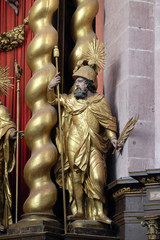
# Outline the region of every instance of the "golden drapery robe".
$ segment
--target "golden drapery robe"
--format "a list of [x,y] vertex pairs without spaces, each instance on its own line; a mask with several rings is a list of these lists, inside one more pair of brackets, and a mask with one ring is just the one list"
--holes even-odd
[[[105,98],[101,95],[96,93],[96,94],[86,99],[77,100],[73,94],[68,95],[64,94],[61,95],[60,100],[61,104],[64,108],[62,115],[63,142],[64,162],[64,168],[66,189],[69,191],[70,197],[70,202],[74,201],[73,197],[72,176],[72,171],[80,170],[82,174],[82,179],[81,179],[86,196],[90,199],[97,199],[104,203],[105,203],[104,191],[104,187],[106,183],[106,168],[105,155],[108,150],[110,146],[110,139],[116,136],[116,119],[112,115],[108,104]],[[59,159],[55,168],[55,175],[57,183],[62,187],[61,168],[61,164]],[[61,145],[59,141],[59,133],[57,132],[56,142],[60,153],[61,151]],[[53,105],[57,105],[57,99],[53,99],[49,98],[49,103]]]
[[0,223],[4,225],[6,228],[10,224],[12,224],[12,220],[11,209],[12,203],[11,194],[8,176],[8,173],[12,171],[14,167],[15,163],[15,150],[16,146],[15,141],[11,140],[10,138],[10,134],[14,131],[16,130],[16,126],[11,117],[9,111],[5,106],[1,105],[0,106]]

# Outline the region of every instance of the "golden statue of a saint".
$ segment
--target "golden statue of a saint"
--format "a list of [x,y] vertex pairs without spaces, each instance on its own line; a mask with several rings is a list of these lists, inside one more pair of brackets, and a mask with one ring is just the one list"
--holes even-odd
[[[75,80],[75,91],[69,95],[63,94],[60,95],[60,103],[63,108],[62,119],[63,139],[63,143],[59,142],[58,132],[56,140],[59,151],[61,154],[61,147],[63,147],[64,157],[64,165],[65,187],[69,192],[72,214],[68,216],[68,220],[78,220],[82,219],[95,220],[109,224],[112,222],[107,216],[104,209],[105,199],[104,192],[104,188],[106,184],[106,154],[111,144],[115,147],[117,147],[116,129],[116,119],[112,115],[108,103],[104,96],[99,94],[96,92],[97,86],[97,77],[96,64],[92,64],[92,66],[85,64],[82,60],[83,64],[75,69],[77,70],[73,73],[73,77]],[[56,105],[58,101],[54,92],[54,87],[60,83],[60,77],[58,73],[51,81],[48,86],[48,100],[51,105]],[[60,161],[58,161],[55,170],[55,175],[57,183],[62,187],[62,177],[61,179],[62,171]]]
[[16,126],[12,119],[8,109],[3,105],[1,101],[0,102],[0,231],[4,231],[4,229],[9,226],[8,225],[12,224],[11,206],[12,204],[10,187],[9,184],[8,173],[12,171],[15,163],[15,153],[16,141],[15,143],[16,135]]
[[[11,194],[8,176],[8,173],[12,171],[15,164],[15,160],[16,136],[16,126],[12,119],[8,109],[3,105],[1,99],[0,101],[0,232],[3,232],[12,222],[11,207],[12,203]],[[8,87],[12,87],[12,84],[10,84],[10,80],[8,76],[7,69],[9,68],[1,68],[0,66],[0,95],[5,94],[7,94],[7,89]]]

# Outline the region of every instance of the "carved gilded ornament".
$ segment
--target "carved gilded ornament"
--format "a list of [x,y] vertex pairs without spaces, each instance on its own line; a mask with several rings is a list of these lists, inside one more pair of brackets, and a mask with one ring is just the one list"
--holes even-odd
[[131,190],[131,188],[129,187],[125,187],[123,188],[122,188],[117,191],[113,194],[113,198],[116,198],[127,192],[130,192]]
[[152,177],[147,177],[149,176],[145,177],[142,177],[140,180],[140,182],[146,185],[159,184],[160,182],[160,176]]
[[27,25],[29,21],[28,17],[24,19],[24,23],[23,24],[16,27],[8,32],[0,33],[0,51],[10,51],[22,45],[24,40],[25,29],[25,25]]
[[131,193],[140,192],[138,191],[144,192],[146,190],[145,187],[141,188],[142,189],[136,188],[138,189],[133,189],[129,187],[124,187],[120,189],[113,193],[113,198],[115,199],[124,194],[125,193]]
[[141,224],[144,228],[145,226],[148,228],[147,237],[148,235],[148,240],[156,240],[160,239],[160,228],[159,221],[159,217],[150,217],[150,218],[142,220],[141,223]]

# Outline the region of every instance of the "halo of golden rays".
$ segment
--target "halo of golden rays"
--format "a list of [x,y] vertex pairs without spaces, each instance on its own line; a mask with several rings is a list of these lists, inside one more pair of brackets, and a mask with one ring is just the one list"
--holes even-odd
[[11,84],[11,78],[12,78],[14,77],[9,77],[9,75],[8,71],[9,67],[7,66],[3,67],[3,69],[0,65],[0,96],[4,95],[8,95],[9,94],[7,92],[8,88],[13,88],[14,86],[15,85]]
[[106,56],[105,51],[106,44],[104,43],[99,43],[99,40],[95,38],[94,37],[92,41],[88,43],[88,48],[86,52],[81,56],[84,57],[80,60],[78,62],[73,72],[73,73],[77,71],[81,66],[88,65],[94,68],[96,72],[103,70],[103,69],[105,65],[105,60]]
[[83,54],[83,58],[87,61],[88,61],[88,65],[97,65],[99,69],[99,70],[104,68],[105,62],[105,44],[103,43],[99,43],[99,40],[95,38],[93,38],[93,39],[88,45],[88,50]]

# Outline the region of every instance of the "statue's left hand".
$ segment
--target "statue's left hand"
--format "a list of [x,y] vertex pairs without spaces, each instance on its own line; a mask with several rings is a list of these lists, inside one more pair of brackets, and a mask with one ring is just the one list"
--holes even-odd
[[111,142],[115,149],[117,146],[117,139],[116,138],[112,138],[111,141]]
[[119,152],[122,150],[123,145],[119,144],[117,144],[117,139],[116,138],[112,138],[111,141],[111,142],[115,149]]

